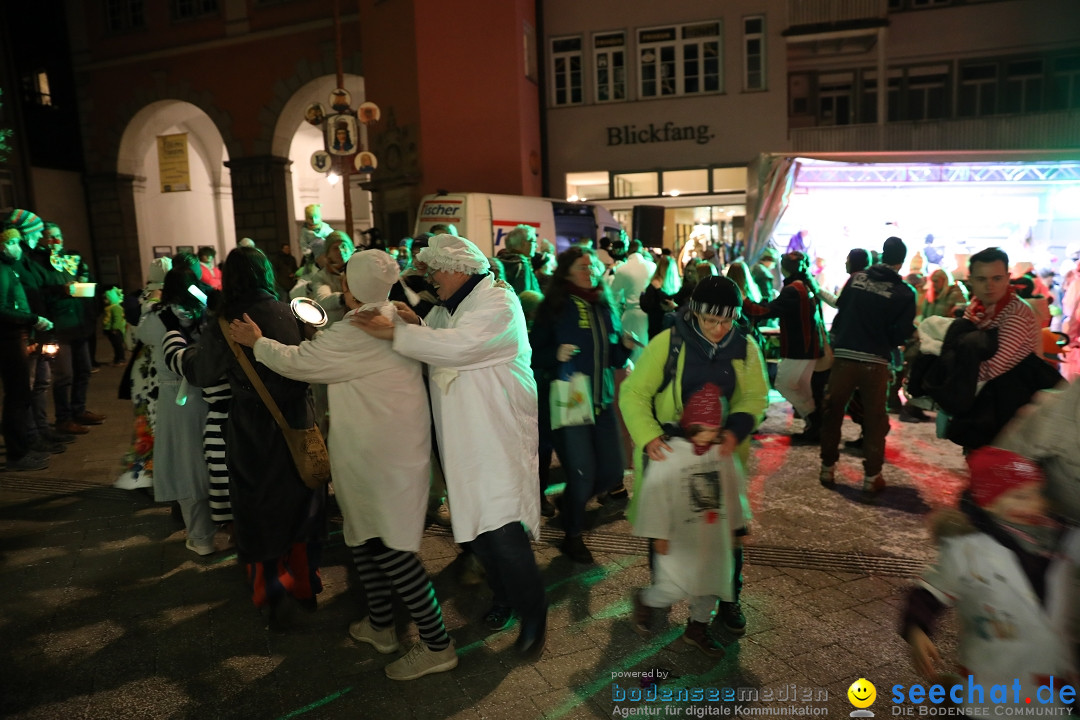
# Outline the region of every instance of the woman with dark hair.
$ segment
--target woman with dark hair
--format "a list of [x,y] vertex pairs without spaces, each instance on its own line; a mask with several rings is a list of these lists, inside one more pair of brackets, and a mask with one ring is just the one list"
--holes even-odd
[[158,386],[153,465],[153,491],[156,502],[175,502],[179,504],[187,531],[186,548],[202,556],[215,552],[214,542],[215,526],[210,514],[209,499],[210,478],[202,450],[203,431],[208,408],[200,393],[183,387],[181,376],[168,367],[165,357],[166,339],[170,333],[188,342],[199,338],[204,310],[202,303],[187,290],[197,278],[188,267],[180,265],[165,274],[159,302],[141,318],[135,333],[137,339],[150,349]]
[[674,256],[664,255],[658,259],[653,276],[640,298],[640,308],[648,315],[648,335],[650,340],[663,330],[665,316],[669,313],[673,313],[685,298],[681,296],[682,282]]
[[554,441],[566,472],[566,489],[561,505],[565,538],[559,549],[576,562],[593,563],[592,556],[582,539],[585,506],[590,497],[614,488],[622,480],[624,465],[621,437],[615,406],[615,370],[624,367],[634,344],[630,337],[621,337],[621,326],[614,312],[607,284],[599,282],[604,269],[593,251],[577,246],[560,253],[547,293],[537,312],[530,339],[533,350],[533,366],[540,388],[541,433],[551,431],[551,417],[545,418],[551,381],[581,373],[589,377],[594,424],[554,429]]
[[795,440],[815,443],[819,441],[821,428],[821,410],[815,402],[812,384],[812,378],[818,359],[825,355],[827,344],[816,282],[809,277],[809,259],[801,252],[789,252],[781,257],[781,272],[784,278],[782,290],[775,300],[765,303],[757,303],[746,299],[743,303],[743,311],[750,320],[778,318],[780,326],[780,359],[774,385],[776,389],[792,406],[805,423],[803,431],[793,436]]
[[[231,350],[215,316],[198,344],[187,347],[182,338],[173,335],[168,359],[193,385],[212,385],[224,376],[231,387],[232,399],[227,422],[225,460],[229,473],[236,548],[240,561],[245,564],[256,608],[269,607],[269,628],[286,630],[292,597],[308,610],[316,609],[316,596],[322,589],[319,565],[324,532],[326,490],[309,490],[300,479],[280,430]],[[288,304],[277,300],[272,266],[264,254],[255,248],[237,248],[228,254],[223,271],[222,307],[218,313],[230,321],[249,316],[260,326],[263,335],[287,345],[298,345],[303,337]],[[257,373],[292,428],[312,427],[313,413],[306,383],[290,380],[253,361]]]

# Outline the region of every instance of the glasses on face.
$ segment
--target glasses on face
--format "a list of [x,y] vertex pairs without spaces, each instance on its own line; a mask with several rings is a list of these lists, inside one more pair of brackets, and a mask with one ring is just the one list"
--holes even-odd
[[705,316],[698,314],[696,316],[702,327],[707,328],[730,327],[734,322],[734,318],[724,318],[716,316]]

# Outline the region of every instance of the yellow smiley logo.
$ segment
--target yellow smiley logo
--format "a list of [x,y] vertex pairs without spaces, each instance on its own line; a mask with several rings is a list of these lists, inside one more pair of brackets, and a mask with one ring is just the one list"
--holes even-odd
[[876,688],[872,683],[864,678],[859,678],[848,688],[848,696],[849,700],[854,707],[862,709],[866,708],[873,704],[876,698]]

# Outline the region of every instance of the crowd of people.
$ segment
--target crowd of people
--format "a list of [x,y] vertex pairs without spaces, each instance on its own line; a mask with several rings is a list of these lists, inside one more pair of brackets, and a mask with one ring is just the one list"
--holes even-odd
[[[803,423],[790,442],[820,446],[819,484],[835,488],[845,416],[861,426],[861,436],[845,445],[863,456],[862,500],[874,504],[888,489],[885,450],[892,412],[905,422],[936,421],[939,436],[963,447],[972,483],[939,534],[942,557],[910,594],[901,625],[920,672],[936,673],[933,619],[949,604],[965,615],[996,601],[996,590],[973,591],[965,578],[1009,565],[1007,586],[1031,583],[1039,640],[1062,645],[1061,654],[1039,659],[1039,672],[1065,674],[1076,651],[1061,629],[1073,613],[1049,611],[1062,592],[1051,578],[1060,564],[1080,561],[1072,528],[1080,517],[1076,473],[1077,385],[1062,385],[1061,363],[1044,352],[1050,290],[1032,271],[1012,277],[1006,252],[992,247],[971,255],[964,284],[943,268],[903,276],[912,266],[904,240],[889,236],[878,249],[851,249],[841,287],[821,287],[809,250],[767,248],[755,262],[713,251],[687,261],[626,241],[578,241],[558,254],[527,225],[516,227],[493,258],[448,226],[411,238],[396,250],[357,249],[348,234],[330,229],[314,206],[307,208],[299,263],[285,245],[272,258],[244,241],[218,265],[212,248],[153,261],[144,287],[126,318],[121,295],[107,292],[101,329],[112,343],[134,411],[133,437],[116,487],[147,489],[157,502],[174,503],[186,529],[186,548],[202,557],[234,545],[255,604],[272,630],[288,630],[294,610],[317,610],[329,489],[305,484],[277,427],[318,427],[328,440],[333,492],[368,610],[347,632],[384,655],[399,651],[391,597],[402,599],[421,640],[385,668],[388,678],[408,680],[457,667],[458,657],[418,549],[432,507],[440,504],[463,556],[482,571],[493,597],[482,624],[494,632],[520,621],[515,651],[528,660],[540,657],[546,639],[547,599],[533,549],[543,517],[558,517],[563,555],[579,564],[595,563],[585,537],[592,502],[626,513],[635,534],[649,540],[651,582],[632,592],[632,628],[648,637],[655,611],[689,598],[690,616],[681,639],[712,658],[725,652],[709,629],[714,617],[735,637],[747,631],[741,604],[744,540],[752,528],[745,470],[774,388]],[[9,470],[34,470],[102,417],[85,409],[96,315],[78,289],[87,279],[78,253],[64,252],[60,229],[18,209],[5,222],[0,280],[4,398],[3,427]],[[973,669],[990,649],[965,634],[960,653]],[[54,373],[55,423],[47,424],[43,397]],[[556,458],[566,478],[561,494],[550,486]],[[1080,294],[1075,271],[1056,305]],[[1080,323],[1074,308],[1063,315],[1064,328]],[[317,305],[318,323],[296,308]],[[829,328],[822,305],[837,310]]]

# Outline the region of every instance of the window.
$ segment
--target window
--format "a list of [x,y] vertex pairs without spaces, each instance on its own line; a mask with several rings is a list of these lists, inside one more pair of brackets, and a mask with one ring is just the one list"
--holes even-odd
[[1050,81],[1051,85],[1048,99],[1052,109],[1080,108],[1080,55],[1074,55],[1054,59]]
[[1003,111],[1009,113],[1038,112],[1042,110],[1042,101],[1044,78],[1044,62],[1040,59],[1007,62],[1004,93]]
[[25,76],[23,80],[24,96],[27,102],[34,105],[43,106],[53,106],[47,73],[42,70]]
[[852,91],[853,77],[851,73],[836,73],[818,76],[818,111],[817,116],[819,125],[846,125],[852,123]]
[[553,90],[553,105],[558,106],[581,104],[583,101],[582,74],[582,41],[580,37],[552,39],[552,56],[553,70],[552,74]]
[[676,196],[688,194],[705,194],[709,192],[709,172],[705,169],[698,169],[694,170],[682,170],[666,171],[662,173],[664,195]]
[[712,192],[716,193],[729,192],[742,192],[746,190],[747,178],[747,169],[744,165],[735,167],[715,168],[711,171],[712,177]]
[[647,98],[723,92],[720,57],[721,49],[721,23],[717,21],[706,23],[641,30],[638,37],[639,51],[639,79],[640,97]]
[[[877,71],[865,71],[862,76],[863,82],[862,89],[860,123],[877,123]],[[888,70],[887,77],[886,122],[895,122],[900,120],[900,94],[903,72],[898,69]]]
[[173,20],[188,20],[197,18],[210,16],[218,14],[218,0],[171,0],[171,15]]
[[908,77],[906,99],[906,120],[920,120],[941,119],[948,116],[948,66],[935,66],[934,67],[912,68],[908,70]]
[[759,16],[744,18],[744,91],[766,90],[765,38],[764,17]]
[[998,69],[996,64],[986,64],[982,65],[971,65],[960,68],[960,84],[958,96],[958,115],[962,117],[968,117],[992,115],[996,112],[996,102]]
[[145,27],[144,0],[106,0],[106,16],[107,26],[110,31],[116,32]]
[[810,75],[802,73],[790,75],[788,81],[789,111],[789,115],[794,116],[802,116],[810,114]]
[[593,55],[595,74],[595,102],[600,103],[626,100],[626,47],[625,32],[616,32],[597,35],[593,38]]
[[571,201],[605,199],[609,198],[609,173],[605,171],[598,171],[594,172],[566,173],[566,198]]
[[633,173],[617,174],[613,176],[613,183],[614,197],[628,197],[659,196],[659,178],[657,172],[643,172],[641,173]]

